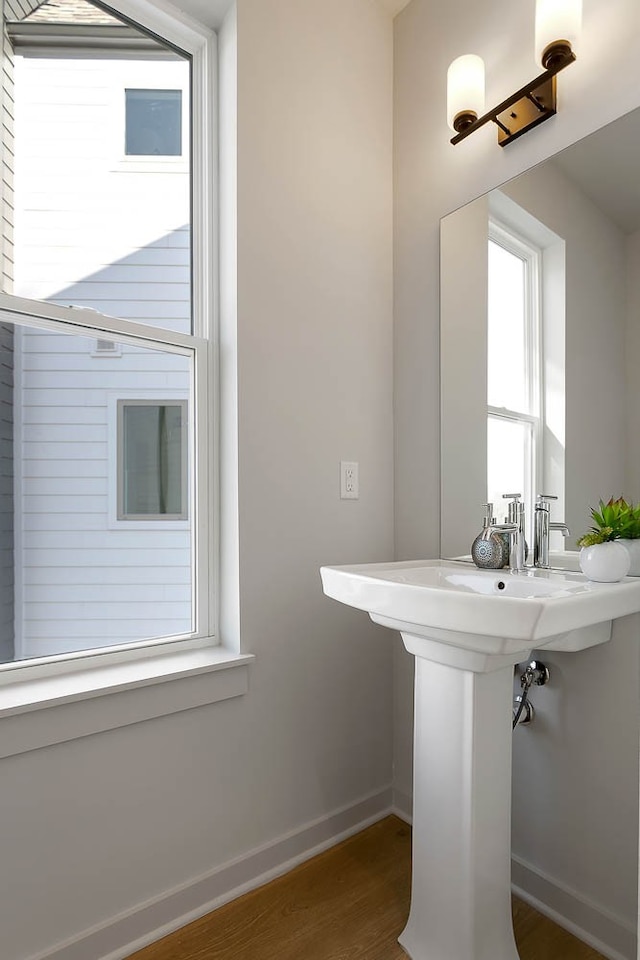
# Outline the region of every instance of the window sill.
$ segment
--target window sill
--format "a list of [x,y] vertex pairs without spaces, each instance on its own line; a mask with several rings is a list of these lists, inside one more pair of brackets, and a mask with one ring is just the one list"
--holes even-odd
[[6,757],[212,703],[242,695],[248,691],[248,670],[254,656],[233,654],[219,647],[208,647],[133,661],[91,667],[71,673],[53,675],[16,682],[0,688],[0,758]]

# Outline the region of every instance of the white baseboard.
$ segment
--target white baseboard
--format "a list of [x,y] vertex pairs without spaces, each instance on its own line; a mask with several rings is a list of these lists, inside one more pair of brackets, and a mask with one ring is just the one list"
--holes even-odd
[[512,889],[515,895],[611,960],[637,960],[637,927],[585,897],[578,892],[518,857],[512,855]]
[[392,808],[392,812],[410,825],[412,824],[413,810],[413,801],[411,796],[394,788],[393,791]]
[[220,906],[286,872],[301,863],[392,813],[392,787],[388,786],[354,803],[315,820],[195,879],[114,917],[106,922],[34,956],[29,960],[123,960],[134,952],[210,912]]

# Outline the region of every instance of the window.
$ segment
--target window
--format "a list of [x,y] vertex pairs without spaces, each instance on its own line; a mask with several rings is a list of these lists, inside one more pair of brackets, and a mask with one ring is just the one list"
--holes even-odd
[[129,156],[180,156],[182,152],[182,92],[178,90],[125,89],[125,154]]
[[[134,662],[144,644],[148,651],[202,646],[215,636],[215,455],[211,425],[213,369],[212,214],[207,207],[213,168],[207,103],[214,73],[209,39],[178,23],[169,47],[156,38],[169,22],[149,9],[148,33],[126,22],[127,37],[116,13],[80,0],[82,24],[75,39],[72,24],[65,33],[65,48],[54,47],[56,5],[43,4],[32,17],[10,0],[3,7],[14,46],[9,66],[15,91],[16,137],[5,128],[11,149],[2,152],[5,166],[16,156],[16,241],[3,231],[4,277],[0,299],[0,324],[5,415],[0,452],[10,479],[0,490],[0,511],[7,516],[0,539],[3,564],[14,571],[0,631],[0,659],[8,670],[24,661],[40,661],[43,668],[91,653]],[[126,99],[126,150],[132,156],[181,157],[177,166],[139,164],[113,169],[113,103]],[[190,86],[197,85],[200,109],[192,130]],[[52,37],[45,36],[48,15],[52,16]],[[189,143],[198,157],[192,172]]]
[[540,312],[541,251],[493,220],[490,225],[488,251],[488,283],[487,476],[488,500],[494,503],[497,519],[502,521],[505,493],[521,493],[530,515],[526,518],[530,528],[534,499],[540,484],[542,460],[542,326]]
[[119,400],[118,405],[118,518],[124,520],[138,520],[165,519],[184,520],[187,516],[187,401],[153,403],[143,400]]

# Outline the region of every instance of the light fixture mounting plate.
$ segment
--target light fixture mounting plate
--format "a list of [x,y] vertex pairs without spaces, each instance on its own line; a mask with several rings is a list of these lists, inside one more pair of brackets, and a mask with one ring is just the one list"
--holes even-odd
[[519,100],[500,113],[495,116],[494,121],[498,127],[498,142],[500,146],[504,146],[551,117],[556,114],[556,79],[555,75],[548,78],[537,87],[531,90]]

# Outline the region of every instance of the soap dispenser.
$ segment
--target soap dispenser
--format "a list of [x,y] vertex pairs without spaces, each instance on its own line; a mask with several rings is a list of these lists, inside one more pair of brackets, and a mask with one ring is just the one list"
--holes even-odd
[[493,515],[493,503],[487,503],[483,505],[486,511],[483,523],[483,530],[475,539],[471,548],[472,559],[477,567],[487,569],[498,569],[509,565],[509,547],[506,539],[500,532],[494,532],[487,537],[486,530],[497,522]]

